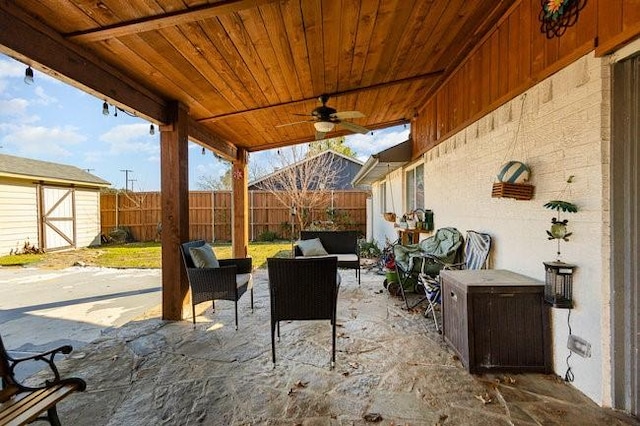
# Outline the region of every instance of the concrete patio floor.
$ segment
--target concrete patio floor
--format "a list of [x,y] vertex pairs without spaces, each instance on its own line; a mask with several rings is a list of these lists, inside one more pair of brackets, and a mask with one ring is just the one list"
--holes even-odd
[[271,359],[267,271],[256,271],[255,288],[255,311],[251,313],[248,294],[240,300],[239,331],[233,327],[233,302],[218,301],[215,314],[209,304],[193,328],[191,321],[163,322],[156,311],[116,329],[78,350],[60,364],[64,376],[83,377],[87,382],[87,392],[71,395],[57,406],[64,425],[362,425],[374,422],[391,425],[639,425],[638,420],[616,411],[601,408],[572,387],[553,375],[521,374],[476,376],[468,374],[433,326],[421,313],[403,311],[401,301],[382,291],[383,277],[372,272],[363,273],[360,288],[352,271],[340,271],[343,279],[338,302],[338,330],[336,368],[330,369],[331,328],[328,321],[282,323],[281,341],[276,343],[277,364],[274,370]]

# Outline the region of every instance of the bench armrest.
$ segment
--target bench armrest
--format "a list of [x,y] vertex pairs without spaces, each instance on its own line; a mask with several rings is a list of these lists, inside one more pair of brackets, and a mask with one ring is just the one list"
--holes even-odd
[[[26,357],[16,358],[6,355],[9,363],[9,373],[17,387],[22,391],[32,391],[46,388],[54,384],[63,383],[67,380],[73,380],[71,379],[61,379],[59,372],[55,364],[54,359],[57,354],[69,354],[72,350],[72,346],[68,345],[65,345],[60,347],[41,353]],[[16,381],[14,372],[17,365],[27,361],[45,362],[54,375],[54,379],[52,381],[46,380],[44,384],[40,386],[26,386]]]

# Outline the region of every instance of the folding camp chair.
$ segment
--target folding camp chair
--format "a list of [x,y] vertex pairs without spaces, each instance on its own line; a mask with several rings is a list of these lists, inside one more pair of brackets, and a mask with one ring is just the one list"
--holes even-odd
[[450,227],[437,229],[434,235],[425,239],[418,244],[394,246],[395,265],[398,276],[398,290],[404,301],[407,309],[412,309],[427,299],[423,297],[410,305],[407,297],[406,292],[424,293],[420,288],[418,277],[421,272],[430,276],[437,276],[440,270],[447,264],[452,264],[456,261],[463,242],[462,236],[457,229]]
[[[442,264],[442,269],[465,269],[472,270],[483,269],[487,266],[489,253],[491,246],[491,235],[484,233],[480,233],[470,230],[466,234],[464,249],[464,262],[451,264]],[[429,303],[424,313],[426,318],[431,312],[437,332],[441,333],[434,307],[441,304],[441,289],[439,276],[432,276],[427,273],[423,269],[417,277],[424,289],[425,293],[425,300]],[[432,258],[432,262],[441,262],[436,258]]]

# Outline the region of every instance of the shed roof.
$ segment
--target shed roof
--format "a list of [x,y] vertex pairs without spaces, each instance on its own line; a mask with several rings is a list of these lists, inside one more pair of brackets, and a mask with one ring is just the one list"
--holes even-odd
[[102,187],[110,186],[110,182],[92,174],[75,166],[49,162],[14,156],[2,154],[0,154],[0,177],[9,177],[13,178],[39,180],[51,182],[86,185]]
[[371,185],[374,182],[378,181],[391,172],[403,166],[411,160],[412,148],[411,138],[410,139],[372,155],[365,163],[353,180],[352,183],[354,187]]

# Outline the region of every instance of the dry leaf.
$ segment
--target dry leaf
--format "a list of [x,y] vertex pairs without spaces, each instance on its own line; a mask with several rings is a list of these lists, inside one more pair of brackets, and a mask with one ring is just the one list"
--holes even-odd
[[350,375],[350,372],[349,371],[346,371],[342,372],[342,375],[345,376],[345,377]]
[[356,362],[349,362],[349,366],[352,368],[357,369],[359,368],[359,364]]
[[297,381],[294,385],[295,388],[306,388],[308,384],[308,382]]
[[475,399],[476,398],[483,402],[483,404],[488,404],[492,402],[492,399],[488,393],[483,394],[485,395],[475,395]]
[[510,376],[505,376],[503,379],[504,382],[510,384],[515,384],[516,382],[515,378],[514,378]]
[[379,422],[383,420],[383,417],[378,413],[368,413],[363,416],[364,420],[368,422],[375,422],[375,423]]
[[116,361],[119,357],[118,355],[114,355],[111,359],[112,361]]

